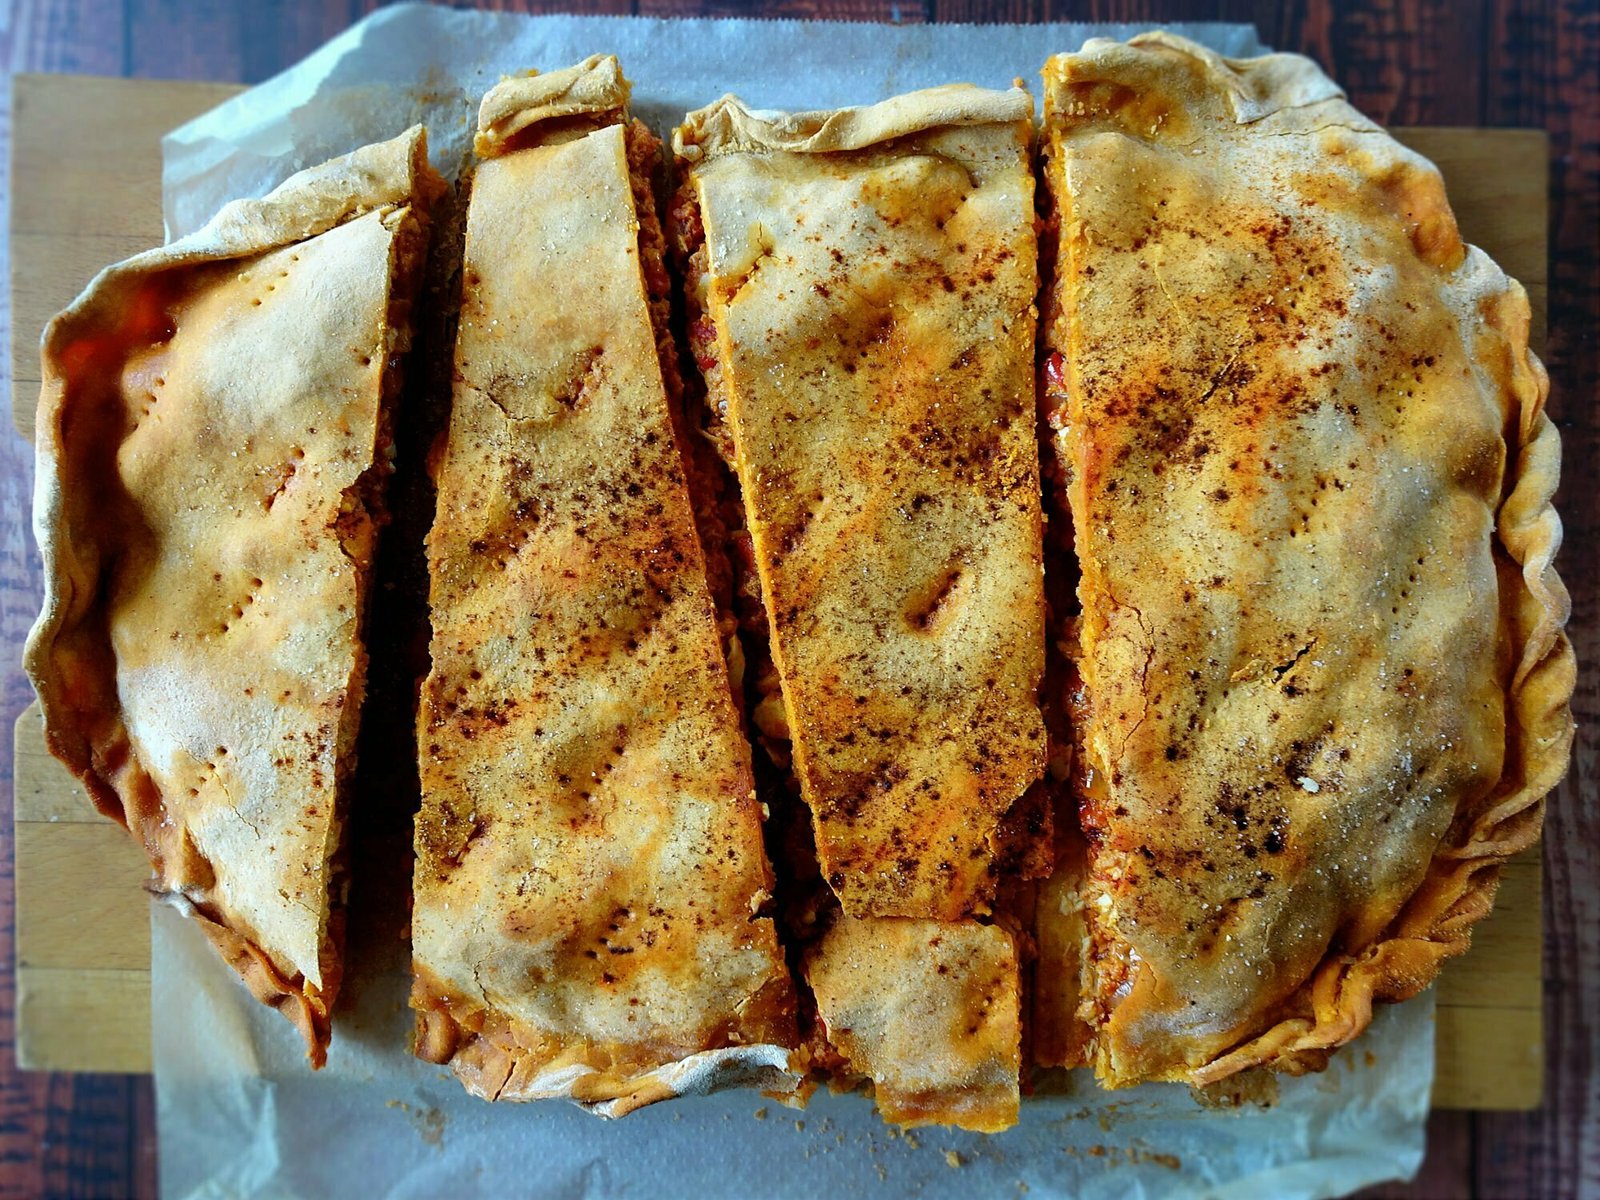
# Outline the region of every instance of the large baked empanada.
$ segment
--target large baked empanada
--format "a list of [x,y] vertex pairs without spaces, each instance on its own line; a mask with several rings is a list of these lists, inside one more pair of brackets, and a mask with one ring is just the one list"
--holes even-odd
[[[1087,1055],[1109,1085],[1157,1077],[1207,1083],[1254,1064],[1312,1067],[1367,1025],[1374,1001],[1406,998],[1426,985],[1490,906],[1502,860],[1537,839],[1543,796],[1566,768],[1574,662],[1562,631],[1569,601],[1551,565],[1561,531],[1550,501],[1558,470],[1558,435],[1543,414],[1546,375],[1530,352],[1524,291],[1459,236],[1436,170],[1350,107],[1309,60],[1282,55],[1232,62],[1174,36],[1153,34],[1052,59],[1046,69],[1047,176],[1060,224],[1043,398],[1073,525],[1082,613],[1075,623],[1076,797],[1090,845],[1083,877],[1048,890],[1040,973],[1081,962],[1080,988],[1041,989],[1058,1059],[1075,1057],[1083,1040],[1058,1027],[1074,1018],[1086,1024]],[[1078,921],[1087,942],[1067,945]]]
[[629,92],[614,58],[596,58],[561,72],[507,80],[484,97],[466,233],[453,414],[437,465],[438,511],[429,539],[433,656],[417,719],[423,804],[417,822],[413,929],[419,1054],[450,1065],[468,1089],[491,1100],[570,1096],[611,1116],[686,1090],[744,1079],[782,1087],[795,1039],[793,986],[766,906],[771,886],[750,764],[695,523],[675,419],[678,379],[665,310],[668,285],[650,182],[660,143],[623,114]]
[[389,459],[391,414],[427,241],[427,208],[444,186],[428,167],[421,128],[292,177],[264,200],[232,203],[198,233],[107,269],[44,333],[35,524],[44,558],[45,602],[24,660],[41,698],[48,742],[104,812],[125,822],[153,858],[151,890],[187,909],[260,999],[280,1009],[304,1033],[313,1063],[322,1063],[341,966],[343,879],[338,854],[367,659],[360,635]]

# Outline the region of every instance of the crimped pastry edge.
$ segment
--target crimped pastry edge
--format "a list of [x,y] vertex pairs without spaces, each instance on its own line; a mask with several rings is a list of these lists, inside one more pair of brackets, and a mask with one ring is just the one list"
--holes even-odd
[[1231,1052],[1191,1072],[1190,1081],[1203,1086],[1250,1067],[1273,1063],[1291,1071],[1322,1066],[1328,1051],[1353,1039],[1372,1021],[1372,1003],[1406,1001],[1432,983],[1444,961],[1470,948],[1472,926],[1491,912],[1503,862],[1537,843],[1542,827],[1544,798],[1567,771],[1574,732],[1570,703],[1576,680],[1575,656],[1563,628],[1570,614],[1570,598],[1553,564],[1563,533],[1552,499],[1559,481],[1560,438],[1545,411],[1549,377],[1528,345],[1529,307],[1525,291],[1474,248],[1469,251],[1469,269],[1495,273],[1503,290],[1484,298],[1484,325],[1504,337],[1511,348],[1515,433],[1506,493],[1496,518],[1499,544],[1520,570],[1522,593],[1501,599],[1503,619],[1509,623],[1516,665],[1507,696],[1507,777],[1462,834],[1438,849],[1426,877],[1385,935],[1354,958],[1329,960],[1310,980],[1312,1017],[1284,1021]]
[[1032,121],[1034,108],[1032,95],[1019,83],[1004,92],[965,84],[952,84],[902,94],[868,106],[791,113],[753,110],[732,93],[688,115],[673,134],[673,149],[679,157],[691,163],[707,161],[725,154],[780,152],[817,154],[858,150],[920,132],[943,127]]
[[481,157],[492,157],[506,151],[510,142],[524,131],[542,122],[619,112],[627,107],[631,89],[615,56],[596,54],[580,63],[556,71],[504,78],[485,94],[480,104],[474,150]]

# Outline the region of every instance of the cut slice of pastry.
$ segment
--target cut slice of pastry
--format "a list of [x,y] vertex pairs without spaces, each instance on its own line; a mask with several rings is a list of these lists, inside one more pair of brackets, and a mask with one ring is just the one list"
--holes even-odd
[[1020,1022],[1017,954],[1011,937],[1000,928],[971,921],[951,922],[894,918],[854,918],[842,915],[808,952],[806,973],[828,1043],[841,1059],[839,1077],[861,1076],[872,1080],[877,1106],[885,1119],[901,1126],[952,1124],[979,1132],[997,1132],[1015,1125],[1019,1114]]
[[766,617],[753,640],[757,730],[808,806],[821,881],[798,892],[805,972],[817,1003],[819,1060],[871,1081],[888,1120],[1002,1129],[1017,1118],[1019,962],[1011,933],[968,918],[991,914],[999,874],[1048,871],[1049,837],[1037,805],[1023,801],[1043,771],[1044,734],[1037,698],[1043,664],[1041,514],[1032,383],[1036,282],[1030,96],[955,85],[830,113],[754,114],[732,96],[688,117],[675,138],[686,180],[672,214],[688,280],[695,358],[706,378],[711,434],[738,477],[750,600]]
[[696,357],[705,371],[718,435],[737,472],[801,791],[813,817],[820,867],[848,914],[955,919],[988,909],[1003,818],[1043,770],[1044,734],[1037,699],[1043,661],[1041,523],[1032,384],[1036,278],[1030,95],[953,85],[830,113],[755,114],[731,96],[686,118],[675,144],[690,183],[677,206],[690,244]]
[[264,199],[232,203],[198,233],[107,269],[45,330],[34,519],[44,561],[45,605],[25,653],[53,751],[83,781],[99,809],[125,822],[153,858],[151,890],[188,910],[258,998],[286,1014],[304,1034],[313,1064],[322,1064],[340,972],[343,894],[338,854],[366,663],[362,628],[403,356],[409,344],[409,310],[427,251],[427,208],[445,186],[428,167],[422,128],[296,175]]
[[629,91],[614,58],[594,58],[567,70],[504,81],[484,98],[467,221],[453,416],[435,465],[439,507],[429,539],[433,652],[418,719],[423,805],[417,821],[413,929],[419,1055],[450,1066],[470,1091],[490,1099],[568,1097],[613,1117],[671,1095],[738,1081],[793,1088],[787,1062],[795,1041],[793,986],[766,907],[772,885],[746,744],[700,546],[675,425],[678,380],[666,318],[668,284],[650,184],[660,144],[624,111]]
[[1554,571],[1558,436],[1543,412],[1547,379],[1528,349],[1529,308],[1522,289],[1459,236],[1437,171],[1350,107],[1310,61],[1285,55],[1233,62],[1171,35],[1149,34],[1124,45],[1100,40],[1046,65],[1047,174],[1060,231],[1044,403],[1064,472],[1080,570],[1081,630],[1074,650],[1083,685],[1077,800],[1091,848],[1078,891],[1088,934],[1081,1004],[1099,1077],[1113,1086],[1153,1077],[1207,1083],[1256,1064],[1306,1070],[1367,1026],[1374,1001],[1405,999],[1427,985],[1490,907],[1501,861],[1538,838],[1542,797],[1565,770],[1572,736],[1573,656],[1563,633],[1569,599]]

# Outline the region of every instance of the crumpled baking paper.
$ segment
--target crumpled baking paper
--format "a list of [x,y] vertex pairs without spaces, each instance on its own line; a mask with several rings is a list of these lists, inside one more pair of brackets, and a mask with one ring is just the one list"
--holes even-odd
[[[1084,1072],[1057,1075],[1049,1092],[1026,1098],[1019,1127],[992,1137],[934,1128],[902,1134],[883,1125],[864,1096],[819,1093],[806,1110],[790,1110],[747,1090],[680,1099],[607,1123],[563,1102],[492,1106],[468,1096],[447,1072],[408,1055],[404,814],[391,814],[362,856],[394,861],[385,878],[363,877],[349,932],[349,964],[327,1069],[309,1072],[298,1035],[282,1018],[252,1000],[190,922],[163,905],[153,908],[153,1056],[157,1087],[162,1195],[172,1198],[619,1196],[705,1200],[851,1195],[870,1190],[927,1197],[1068,1196],[1081,1200],[1198,1197],[1330,1197],[1414,1172],[1420,1163],[1433,1069],[1433,994],[1381,1012],[1364,1038],[1336,1055],[1326,1074],[1276,1080],[1273,1103],[1207,1109],[1178,1084],[1103,1093]],[[163,142],[165,212],[169,239],[196,229],[228,198],[263,193],[293,171],[425,121],[436,167],[454,176],[469,146],[477,98],[503,74],[563,66],[595,52],[617,52],[634,84],[635,113],[664,133],[684,114],[731,90],[761,108],[818,108],[873,101],[903,90],[960,80],[1001,88],[1021,76],[1035,92],[1044,57],[1094,36],[1127,37],[1137,29],[1112,25],[895,26],[769,21],[517,16],[404,6],[379,11],[294,67],[170,134]],[[1174,26],[1229,55],[1261,51],[1248,25]]]

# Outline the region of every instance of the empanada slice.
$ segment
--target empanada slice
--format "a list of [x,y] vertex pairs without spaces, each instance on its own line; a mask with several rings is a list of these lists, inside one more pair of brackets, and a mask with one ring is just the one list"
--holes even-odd
[[694,355],[707,383],[711,435],[735,472],[742,494],[741,593],[763,619],[750,633],[758,732],[809,810],[820,879],[788,920],[804,942],[803,969],[817,1005],[819,1057],[847,1077],[869,1077],[886,1120],[998,1130],[1016,1121],[1018,1097],[1020,952],[1009,928],[989,923],[1001,874],[1049,871],[1049,831],[1035,793],[1046,750],[1037,694],[1044,665],[1041,518],[1032,382],[1036,278],[1029,94],[955,86],[901,96],[867,108],[802,114],[755,114],[732,96],[688,117],[674,139],[685,180],[672,214],[688,280]]
[[1024,89],[996,92],[960,85],[903,95],[866,108],[799,114],[755,114],[732,96],[687,117],[674,140],[688,182],[678,206],[689,263],[695,356],[705,372],[717,436],[737,474],[801,793],[812,814],[821,871],[849,915],[954,919],[988,911],[1004,817],[1041,773],[1046,745],[1037,697],[1044,660],[1041,519],[1032,383],[1036,280],[1030,98]]
[[1090,1027],[1089,1057],[1106,1084],[1177,1078],[1203,1085],[1257,1064],[1305,1070],[1366,1027],[1375,1001],[1405,999],[1426,986],[1491,906],[1500,863],[1538,838],[1543,797],[1568,764],[1574,667],[1564,629],[1569,599],[1556,573],[1558,434],[1543,413],[1547,377],[1528,347],[1529,308],[1522,288],[1459,237],[1438,172],[1348,105],[1310,61],[1285,54],[1237,61],[1160,32],[1051,59],[1046,68],[1047,179],[1060,225],[1043,399],[1073,521],[1082,612],[1072,652],[1083,683],[1075,781],[1090,851],[1076,890],[1087,933],[1079,1015]]
[[706,571],[675,421],[678,381],[666,314],[668,286],[650,183],[660,143],[625,112],[629,89],[614,58],[596,57],[570,69],[504,81],[484,97],[466,232],[453,416],[435,463],[439,507],[429,539],[433,654],[417,721],[423,803],[417,821],[413,929],[419,1055],[450,1066],[469,1090],[488,1099],[570,1098],[612,1117],[675,1094],[738,1081],[792,1089],[788,1058],[796,1043],[793,985],[767,909],[771,885],[750,759]]
[[50,749],[83,781],[99,809],[124,822],[149,851],[155,872],[149,889],[188,911],[259,999],[281,1010],[304,1034],[313,1064],[323,1063],[340,976],[344,889],[339,850],[367,659],[361,633],[391,447],[391,420],[427,245],[428,207],[445,186],[428,166],[422,128],[295,175],[264,199],[232,203],[196,234],[106,269],[46,330],[37,432],[36,524],[47,595],[24,660],[41,700]]

